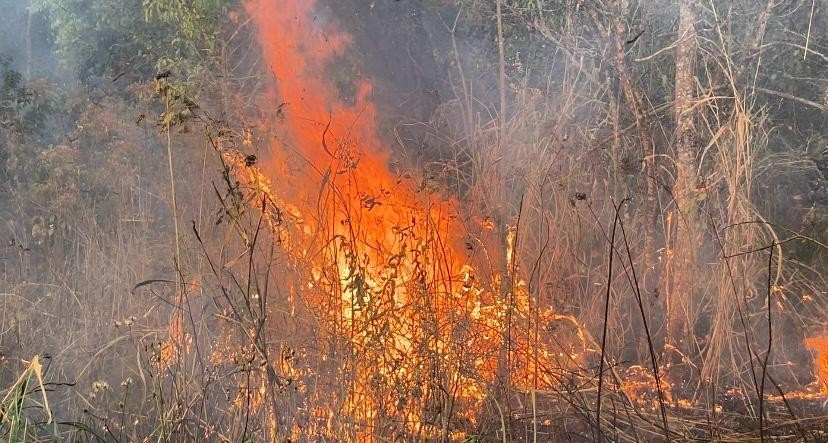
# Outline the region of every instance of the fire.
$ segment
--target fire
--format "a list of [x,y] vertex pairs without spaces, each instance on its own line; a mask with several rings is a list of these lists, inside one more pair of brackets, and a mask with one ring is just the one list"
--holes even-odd
[[828,338],[819,336],[807,338],[805,341],[805,345],[815,353],[815,362],[814,360],[816,374],[820,389],[823,394],[828,394]]
[[[639,365],[634,365],[626,369],[624,381],[621,386],[621,390],[625,393],[626,397],[631,401],[637,404],[648,407],[655,411],[659,406],[659,401],[656,389],[656,381],[652,372]],[[668,403],[672,403],[672,394],[669,384],[664,384],[663,389],[664,401]]]
[[[418,435],[425,438],[454,432],[446,427],[452,416],[433,416],[436,409],[470,420],[505,373],[509,384],[520,389],[548,389],[556,383],[556,369],[577,367],[587,351],[583,332],[573,317],[559,315],[547,308],[539,309],[520,273],[516,255],[517,229],[506,229],[508,250],[502,252],[510,269],[501,274],[479,276],[462,246],[465,229],[458,216],[456,202],[428,193],[411,180],[390,170],[393,151],[379,139],[378,112],[371,100],[372,86],[368,80],[354,80],[353,97],[347,97],[328,81],[349,49],[350,37],[314,13],[313,0],[251,0],[246,8],[257,24],[263,55],[276,80],[264,103],[276,109],[274,121],[265,122],[266,130],[279,135],[271,140],[266,156],[252,167],[240,153],[225,149],[223,159],[241,185],[248,205],[266,209],[264,218],[285,251],[299,263],[307,263],[306,284],[289,290],[296,291],[315,312],[338,350],[321,358],[330,365],[336,390],[313,406],[329,431],[365,436],[390,426],[397,435]],[[563,340],[569,348],[552,352],[542,337],[552,330],[572,339]]]
[[[276,78],[275,89],[269,93],[271,102],[279,108],[277,121],[269,123],[281,139],[274,140],[260,172],[272,179],[273,186],[251,173],[278,207],[285,207],[301,230],[288,240],[294,256],[313,265],[308,286],[303,292],[308,304],[320,307],[320,318],[333,333],[347,337],[358,356],[349,362],[338,362],[341,379],[352,383],[335,415],[349,417],[369,429],[383,417],[400,417],[408,431],[422,432],[422,399],[432,395],[427,380],[429,368],[435,363],[419,359],[422,347],[429,347],[435,355],[454,353],[442,332],[448,330],[447,324],[432,324],[424,315],[431,312],[439,322],[452,322],[450,312],[466,308],[461,278],[462,258],[455,246],[462,229],[457,220],[453,202],[417,192],[415,183],[393,175],[388,166],[393,152],[378,139],[377,112],[371,100],[372,84],[365,80],[355,81],[354,96],[346,100],[328,80],[351,42],[348,36],[314,15],[314,1],[295,0],[279,1],[253,0],[246,7],[257,23],[265,60]],[[458,384],[459,365],[449,363],[442,378],[446,384]],[[403,392],[415,385],[419,390]]]
[[[410,227],[435,234],[459,230],[453,225],[451,205],[443,202],[424,201],[415,194],[413,184],[394,176],[387,167],[392,153],[379,139],[376,126],[377,112],[371,101],[372,85],[366,80],[357,81],[352,104],[346,102],[328,80],[331,70],[337,70],[337,57],[345,53],[350,39],[313,15],[314,2],[294,0],[283,1],[257,0],[248,4],[248,10],[257,21],[265,59],[277,80],[277,90],[271,91],[271,103],[278,104],[284,122],[274,122],[283,140],[274,142],[270,163],[263,167],[270,177],[279,177],[282,184],[277,190],[290,195],[293,202],[302,202],[305,208],[326,210],[306,220],[314,234],[327,230],[375,249],[381,257],[400,240],[394,231]],[[446,254],[450,259],[447,271],[456,273],[458,256],[448,244]],[[285,174],[285,165],[295,168],[294,174]],[[425,241],[436,241],[432,236]]]
[[[452,202],[417,194],[414,183],[393,175],[388,167],[392,152],[378,139],[377,112],[371,101],[372,85],[366,80],[356,81],[352,102],[346,102],[328,79],[350,43],[349,37],[314,15],[314,1],[285,1],[257,0],[248,3],[248,10],[258,23],[264,56],[276,79],[276,89],[270,92],[271,103],[278,104],[280,121],[272,122],[282,139],[273,141],[270,157],[262,167],[266,175],[279,178],[276,195],[291,196],[288,207],[303,207],[305,233],[326,244],[316,249],[307,248],[297,252],[308,255],[329,253],[336,249],[337,276],[323,276],[342,281],[342,315],[349,317],[370,302],[373,296],[367,288],[376,288],[398,279],[412,279],[414,269],[399,265],[406,254],[440,249],[439,257],[427,257],[429,269],[416,270],[441,274],[438,291],[449,293],[462,265],[454,237],[460,232]],[[364,272],[366,268],[387,267],[388,271],[379,276]],[[403,306],[408,300],[402,295],[395,303]]]

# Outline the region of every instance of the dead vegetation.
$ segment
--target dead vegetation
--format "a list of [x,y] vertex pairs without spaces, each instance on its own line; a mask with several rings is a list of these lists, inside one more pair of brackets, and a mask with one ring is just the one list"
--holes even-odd
[[[112,96],[84,108],[69,143],[44,150],[25,169],[52,171],[27,194],[13,194],[1,216],[12,239],[3,251],[2,373],[1,429],[9,441],[45,439],[197,441],[557,441],[824,440],[826,387],[825,208],[818,189],[800,193],[825,172],[809,156],[825,148],[824,103],[807,89],[824,66],[825,39],[809,30],[825,28],[824,19],[802,5],[767,2],[644,2],[462,2],[439,10],[448,69],[441,100],[428,121],[385,120],[366,72],[334,65],[354,44],[333,18],[323,36],[292,32],[297,23],[311,26],[313,2],[286,1],[286,10],[261,0],[233,19],[220,47],[226,72],[203,72],[207,93],[194,94],[168,71],[133,85],[134,103]],[[492,52],[470,55],[460,50],[476,25],[491,27]],[[796,68],[804,83],[773,83],[795,47],[806,60]],[[93,184],[108,194],[98,199],[82,200]],[[536,52],[521,54],[518,40],[529,38]],[[814,115],[785,118],[785,113],[806,110]],[[81,164],[93,173],[80,179]]]

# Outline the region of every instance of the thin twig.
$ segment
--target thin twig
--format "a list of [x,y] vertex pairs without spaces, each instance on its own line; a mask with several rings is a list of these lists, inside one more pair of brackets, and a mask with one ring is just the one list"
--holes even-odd
[[597,439],[600,443],[602,439],[601,424],[601,402],[603,386],[603,374],[606,351],[606,344],[608,328],[608,319],[612,280],[614,249],[614,242],[620,214],[616,206],[609,248],[609,259],[606,286],[605,302],[603,318],[603,326],[600,358],[598,376],[598,388],[596,404],[596,415]]
[[772,301],[773,257],[774,247],[769,247],[767,291],[767,313],[768,335],[768,347],[764,359],[762,367],[762,374],[760,386],[759,400],[759,415],[760,441],[765,442],[764,416],[764,392],[768,361],[772,350],[773,337],[772,324]]

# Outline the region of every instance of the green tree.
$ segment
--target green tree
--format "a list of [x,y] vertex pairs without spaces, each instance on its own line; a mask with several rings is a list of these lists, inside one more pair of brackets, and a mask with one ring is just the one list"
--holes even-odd
[[209,56],[216,46],[216,41],[220,34],[221,23],[229,8],[235,4],[235,0],[160,1],[156,0],[131,1],[105,0],[33,0],[31,6],[37,11],[48,15],[55,38],[55,48],[63,63],[75,70],[83,80],[93,76],[142,76],[172,68],[177,69],[183,78],[194,79],[203,70],[209,68],[212,60]]

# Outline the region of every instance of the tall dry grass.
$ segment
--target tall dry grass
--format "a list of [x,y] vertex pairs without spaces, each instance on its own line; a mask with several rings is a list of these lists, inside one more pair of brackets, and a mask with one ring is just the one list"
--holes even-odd
[[[23,209],[3,221],[22,247],[10,249],[0,288],[5,300],[0,328],[5,359],[2,376],[10,402],[2,401],[9,437],[128,441],[152,437],[163,441],[211,439],[224,441],[418,439],[559,441],[564,440],[755,439],[765,434],[815,440],[823,418],[813,402],[790,402],[783,394],[800,389],[814,378],[803,339],[825,320],[822,271],[788,259],[786,245],[807,237],[766,221],[762,176],[795,174],[803,165],[770,149],[773,124],[753,91],[738,84],[731,49],[721,41],[703,42],[703,60],[712,78],[699,82],[696,101],[700,147],[693,214],[677,207],[670,188],[675,172],[669,140],[671,104],[639,103],[647,127],[640,127],[602,54],[612,54],[612,29],[585,37],[573,26],[556,31],[541,27],[544,38],[558,46],[543,82],[497,82],[499,102],[475,95],[479,89],[457,50],[450,82],[455,95],[436,110],[431,121],[414,123],[432,151],[424,159],[402,134],[412,125],[390,128],[404,173],[422,180],[421,201],[456,197],[469,264],[473,265],[481,310],[493,313],[488,324],[470,310],[444,317],[452,295],[440,290],[445,278],[460,286],[469,283],[457,275],[406,280],[406,306],[395,305],[396,287],[366,305],[351,319],[338,314],[349,292],[339,284],[338,257],[348,256],[349,276],[374,277],[395,265],[372,270],[357,258],[369,246],[323,230],[308,247],[329,255],[324,269],[290,247],[303,228],[276,196],[267,196],[244,162],[250,125],[211,119],[208,111],[195,115],[189,135],[167,130],[168,146],[198,146],[171,163],[177,190],[180,228],[172,241],[166,181],[146,181],[140,168],[118,177],[111,225],[102,224],[94,208],[58,215],[71,226],[37,243]],[[677,224],[692,224],[693,269],[672,267]],[[686,329],[681,350],[669,348],[666,296]],[[20,383],[36,372],[25,362],[40,354],[48,402]],[[641,145],[644,136],[660,147],[652,174],[644,173]],[[126,143],[150,149],[164,145],[146,131],[132,134]],[[692,285],[686,293],[669,292],[675,273],[692,273]],[[418,342],[404,353],[395,348],[396,331],[408,331]],[[420,252],[434,262],[447,259],[435,241]],[[356,218],[365,208],[345,207],[332,198],[325,203]],[[329,286],[309,287],[315,272],[327,273]],[[648,192],[655,188],[656,218],[648,214]],[[47,423],[43,410],[68,419]]]

